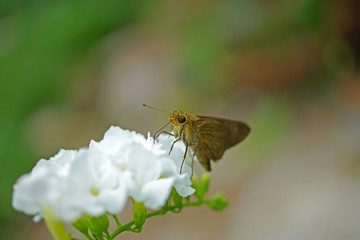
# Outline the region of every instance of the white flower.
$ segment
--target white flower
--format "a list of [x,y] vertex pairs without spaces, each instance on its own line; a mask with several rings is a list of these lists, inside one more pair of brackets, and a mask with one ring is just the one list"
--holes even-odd
[[41,219],[42,215],[42,209],[47,206],[52,206],[56,204],[57,200],[61,195],[62,184],[66,177],[67,172],[76,154],[76,151],[70,151],[60,150],[58,154],[48,160],[41,159],[36,165],[31,172],[20,177],[14,187],[13,200],[13,207],[30,215],[35,215],[34,221],[37,221]]
[[99,142],[91,141],[89,148],[74,150],[60,150],[58,154],[48,160],[41,159],[31,172],[20,177],[14,187],[13,200],[13,208],[35,216],[38,221],[44,214],[44,208],[50,208],[57,219],[71,222],[86,214],[93,216],[99,216],[105,213],[117,214],[122,211],[128,197],[144,203],[146,207],[153,209],[161,207],[165,204],[173,186],[181,196],[188,196],[194,192],[190,182],[191,168],[185,163],[180,175],[180,168],[185,148],[183,143],[177,142],[169,156],[168,152],[174,139],[167,136],[160,136],[158,141],[155,145],[152,138],[145,139],[143,135],[116,127],[111,127],[105,134],[104,139]]
[[[99,216],[107,212],[115,214],[121,211],[126,203],[127,195],[127,190],[125,185],[124,174],[111,168],[106,158],[103,158],[101,153],[89,150],[81,150],[74,161],[69,171],[68,176],[65,180],[62,191],[62,195],[58,202],[56,210],[54,214],[64,220],[71,221],[81,217],[83,213],[93,216]],[[99,165],[98,159],[103,160],[103,163]]]
[[118,169],[127,173],[127,185],[130,196],[140,202],[144,202],[145,206],[154,209],[158,208],[164,205],[169,196],[171,189],[174,185],[181,196],[187,196],[193,193],[194,189],[190,187],[191,183],[190,179],[191,169],[187,164],[184,164],[182,174],[180,175],[180,167],[185,149],[184,143],[177,143],[174,147],[171,155],[169,157],[168,152],[174,139],[167,136],[160,136],[157,143],[153,145],[153,140],[150,136],[146,139],[142,135],[122,129],[118,127],[111,127],[105,135],[103,140],[99,142],[91,142],[90,148],[98,149],[108,157]]
[[[190,177],[192,173],[191,167],[185,161],[181,169],[182,174],[180,176],[180,168],[182,163],[185,150],[185,145],[180,141],[174,145],[172,150],[170,156],[169,154],[170,159],[163,163],[163,175],[165,174],[176,176],[174,184],[175,188],[181,197],[186,197],[194,193],[195,189],[191,187],[192,183]],[[162,135],[158,138],[159,140],[159,144],[166,156],[174,140],[174,138],[167,135]],[[187,155],[190,159],[193,153],[190,148]],[[197,159],[195,157],[194,161]]]

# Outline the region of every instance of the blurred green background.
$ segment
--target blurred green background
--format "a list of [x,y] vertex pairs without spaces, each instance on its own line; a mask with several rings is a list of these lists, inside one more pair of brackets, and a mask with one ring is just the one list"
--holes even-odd
[[[247,121],[253,130],[246,142],[226,152],[223,160],[213,166],[212,179],[212,191],[223,190],[230,200],[230,206],[224,213],[213,213],[206,208],[148,220],[141,235],[127,234],[125,239],[304,239],[360,239],[360,79],[360,2],[356,0],[271,0],[207,0],[194,1],[92,0],[83,1],[1,0],[0,6],[0,230],[7,239],[50,239],[43,223],[32,223],[31,218],[12,209],[11,204],[12,186],[20,175],[30,171],[40,158],[49,158],[61,148],[79,148],[87,145],[91,139],[100,140],[110,125],[117,125],[143,133],[154,132],[167,122],[167,116],[163,113],[143,108],[142,102],[168,110],[183,109],[192,113]],[[120,218],[131,218],[129,209]]]

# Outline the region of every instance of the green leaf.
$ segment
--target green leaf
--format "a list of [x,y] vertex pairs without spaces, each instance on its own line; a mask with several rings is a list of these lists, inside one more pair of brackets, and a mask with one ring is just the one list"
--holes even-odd
[[200,182],[199,184],[197,175],[194,175],[191,180],[192,182],[192,186],[195,190],[195,193],[194,194],[199,200],[203,198],[202,197],[200,189]]
[[135,228],[141,231],[142,227],[144,224],[145,223],[147,210],[143,202],[138,202],[134,200],[133,199],[134,205],[134,220]]
[[212,198],[205,202],[211,208],[216,211],[221,211],[228,206],[228,202],[226,198],[224,196],[223,192],[217,192]]
[[107,215],[105,213],[104,215],[97,217],[93,217],[86,215],[85,214],[85,219],[87,220],[89,228],[92,234],[96,237],[100,239],[103,239],[103,233],[106,233],[104,234],[109,235],[108,231],[109,225],[109,220]]
[[203,201],[206,194],[208,190],[210,182],[210,178],[209,174],[205,173],[201,175],[200,182],[198,181],[198,177],[196,176],[195,175],[192,179],[192,187],[196,190],[194,194],[200,201]]
[[87,221],[83,218],[81,218],[76,221],[72,223],[72,226],[78,230],[79,231],[86,236],[89,236],[89,229]]
[[177,209],[172,212],[180,212],[183,206],[182,202],[183,200],[183,199],[178,193],[175,188],[173,188],[171,194],[171,195],[174,205]]
[[210,175],[207,173],[203,173],[201,176],[201,192],[203,197],[205,197],[206,194],[208,190],[210,182]]

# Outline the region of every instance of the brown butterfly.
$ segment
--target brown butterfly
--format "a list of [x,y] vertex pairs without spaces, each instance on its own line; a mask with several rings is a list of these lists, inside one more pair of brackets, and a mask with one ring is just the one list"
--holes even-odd
[[[166,133],[174,136],[176,140],[173,143],[170,149],[169,154],[170,154],[175,143],[182,140],[186,147],[183,161],[181,165],[180,173],[189,147],[193,149],[194,154],[192,160],[196,154],[199,161],[206,171],[211,171],[211,167],[210,160],[217,161],[223,156],[225,150],[244,140],[250,131],[249,126],[243,122],[205,116],[199,116],[193,115],[182,110],[180,110],[169,113],[169,122],[163,127],[155,133],[154,138],[155,139],[162,133]],[[171,130],[173,130],[173,134],[166,131],[161,130],[171,123]],[[144,104],[144,106],[150,107],[149,106]]]

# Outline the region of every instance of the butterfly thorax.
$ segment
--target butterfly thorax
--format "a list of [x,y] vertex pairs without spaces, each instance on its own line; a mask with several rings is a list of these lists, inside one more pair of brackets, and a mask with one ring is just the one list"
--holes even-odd
[[169,116],[169,120],[172,126],[173,132],[174,132],[174,136],[177,140],[179,138],[185,143],[192,145],[197,141],[197,126],[196,122],[199,118],[182,110],[172,112]]
[[187,113],[182,110],[178,110],[169,114],[169,120],[176,139],[174,143],[181,139],[186,144],[185,156],[188,147],[192,148],[199,161],[207,171],[211,170],[210,160],[217,161],[223,156],[225,150],[235,145],[243,140],[250,132],[250,128],[243,122],[205,116],[197,116]]

